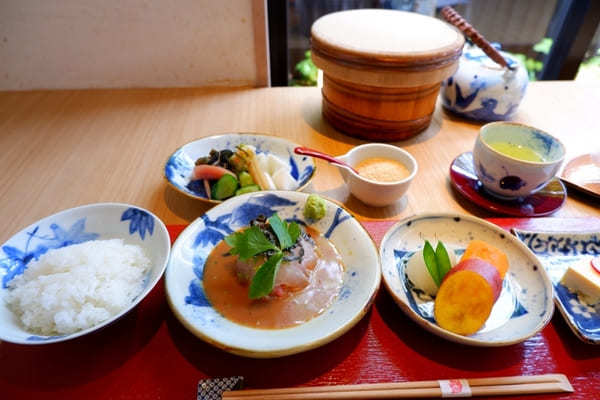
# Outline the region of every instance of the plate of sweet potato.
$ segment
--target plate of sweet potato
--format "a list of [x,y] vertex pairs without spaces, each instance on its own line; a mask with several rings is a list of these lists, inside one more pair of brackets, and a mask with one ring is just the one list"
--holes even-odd
[[474,346],[503,346],[521,342],[539,332],[549,321],[553,313],[553,287],[547,274],[534,254],[517,239],[504,230],[484,220],[471,216],[455,214],[421,214],[400,221],[390,228],[384,236],[380,248],[383,282],[396,302],[406,314],[427,330],[451,341]]

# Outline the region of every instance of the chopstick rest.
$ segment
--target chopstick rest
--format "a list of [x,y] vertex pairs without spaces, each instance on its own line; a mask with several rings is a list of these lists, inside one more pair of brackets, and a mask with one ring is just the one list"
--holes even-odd
[[197,400],[221,400],[225,391],[240,390],[243,386],[244,377],[240,376],[235,376],[232,377],[205,379],[199,381],[197,389]]
[[[530,394],[549,393],[574,392],[572,387],[565,375],[560,374],[539,375],[441,380],[389,383],[321,386],[290,388],[235,390],[231,389],[221,390],[214,398],[216,391],[203,397],[200,394],[200,387],[206,388],[205,381],[200,381],[199,385],[198,400],[213,400],[217,399],[230,400],[298,400],[321,399],[387,399],[410,398],[440,398]],[[223,383],[214,382],[227,378],[210,379],[213,386],[224,387]]]

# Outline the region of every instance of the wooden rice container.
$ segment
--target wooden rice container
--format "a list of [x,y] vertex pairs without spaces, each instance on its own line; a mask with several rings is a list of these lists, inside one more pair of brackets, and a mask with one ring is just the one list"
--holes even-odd
[[456,71],[464,42],[463,35],[454,27],[438,19],[414,13],[391,10],[361,9],[328,14],[318,19],[311,28],[312,58],[316,66],[323,70],[323,116],[336,128],[352,136],[378,141],[402,140],[414,136],[429,126],[441,83]]

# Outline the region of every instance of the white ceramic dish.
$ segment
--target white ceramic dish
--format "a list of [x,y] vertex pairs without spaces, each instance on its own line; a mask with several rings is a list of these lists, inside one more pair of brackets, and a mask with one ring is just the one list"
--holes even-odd
[[213,248],[228,234],[247,226],[249,221],[261,214],[268,217],[276,212],[283,219],[293,219],[302,223],[309,223],[303,218],[302,211],[308,194],[288,191],[257,192],[235,197],[213,208],[186,228],[175,242],[165,276],[166,291],[169,304],[177,317],[187,329],[200,338],[217,347],[235,354],[259,358],[276,357],[300,352],[317,347],[333,340],[351,328],[368,310],[380,283],[380,266],[377,248],[369,235],[359,222],[340,206],[327,200],[327,212],[325,218],[309,224],[326,236],[335,246],[342,257],[345,270],[342,289],[333,304],[320,315],[305,323],[287,329],[256,329],[234,323],[226,319],[213,308],[205,296],[202,282],[204,263]]
[[600,345],[600,303],[591,304],[578,294],[568,289],[561,281],[569,266],[600,255],[600,232],[579,233],[567,232],[534,232],[517,229],[513,229],[513,233],[539,257],[554,286],[555,302],[570,328],[578,338],[587,343]]
[[401,198],[407,191],[418,170],[417,162],[411,154],[397,146],[378,143],[371,143],[358,146],[347,153],[337,158],[354,167],[364,160],[371,158],[385,158],[397,161],[406,167],[409,172],[408,176],[400,181],[392,182],[379,182],[367,179],[346,168],[339,167],[339,170],[347,184],[351,193],[363,202],[369,205],[380,207],[392,204]]
[[569,161],[566,165],[561,174],[561,180],[573,187],[595,197],[600,198],[600,152],[584,154]]
[[[503,346],[521,342],[540,331],[548,322],[553,314],[552,285],[540,262],[530,250],[514,237],[502,229],[488,222],[472,216],[449,214],[425,214],[405,219],[397,223],[385,234],[380,247],[383,281],[394,299],[403,311],[425,329],[443,338],[459,343],[477,346]],[[501,294],[494,306],[490,316],[481,330],[471,336],[462,336],[448,331],[438,326],[433,315],[434,300],[413,286],[406,276],[405,271],[406,263],[412,254],[423,247],[425,239],[432,241],[440,240],[446,245],[455,249],[456,256],[460,256],[470,241],[474,239],[483,240],[501,249],[507,254],[510,266],[504,280]]]
[[[165,225],[154,214],[135,206],[116,203],[99,203],[72,208],[47,217],[34,223],[16,234],[0,247],[0,259],[0,339],[8,342],[31,345],[51,343],[64,341],[84,335],[106,326],[119,318],[135,307],[152,289],[161,277],[166,267],[170,251],[170,239]],[[146,256],[151,260],[151,268],[144,280],[144,288],[141,294],[135,298],[131,305],[113,317],[96,326],[67,335],[43,336],[25,330],[15,314],[7,306],[5,300],[9,290],[8,285],[13,278],[23,272],[32,260],[37,258],[49,250],[97,239],[101,240],[114,238],[123,239],[125,243],[138,245],[142,247]]]
[[294,149],[298,145],[280,137],[247,133],[227,133],[219,135],[206,137],[189,143],[176,150],[167,161],[164,168],[164,175],[168,183],[178,191],[192,198],[212,203],[221,203],[221,201],[208,198],[201,181],[194,181],[190,179],[196,159],[208,155],[211,149],[221,150],[228,149],[234,149],[241,144],[255,145],[257,153],[271,153],[289,164],[292,177],[295,182],[295,190],[300,191],[309,183],[315,173],[315,164],[313,158],[294,154]]

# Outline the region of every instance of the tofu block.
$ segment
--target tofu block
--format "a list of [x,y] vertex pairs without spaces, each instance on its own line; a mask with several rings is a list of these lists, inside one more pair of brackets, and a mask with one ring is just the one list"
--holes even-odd
[[574,265],[569,266],[561,281],[563,285],[567,286],[572,291],[578,292],[584,296],[583,300],[590,304],[594,304],[600,302],[600,274],[592,265],[593,260],[588,258]]

